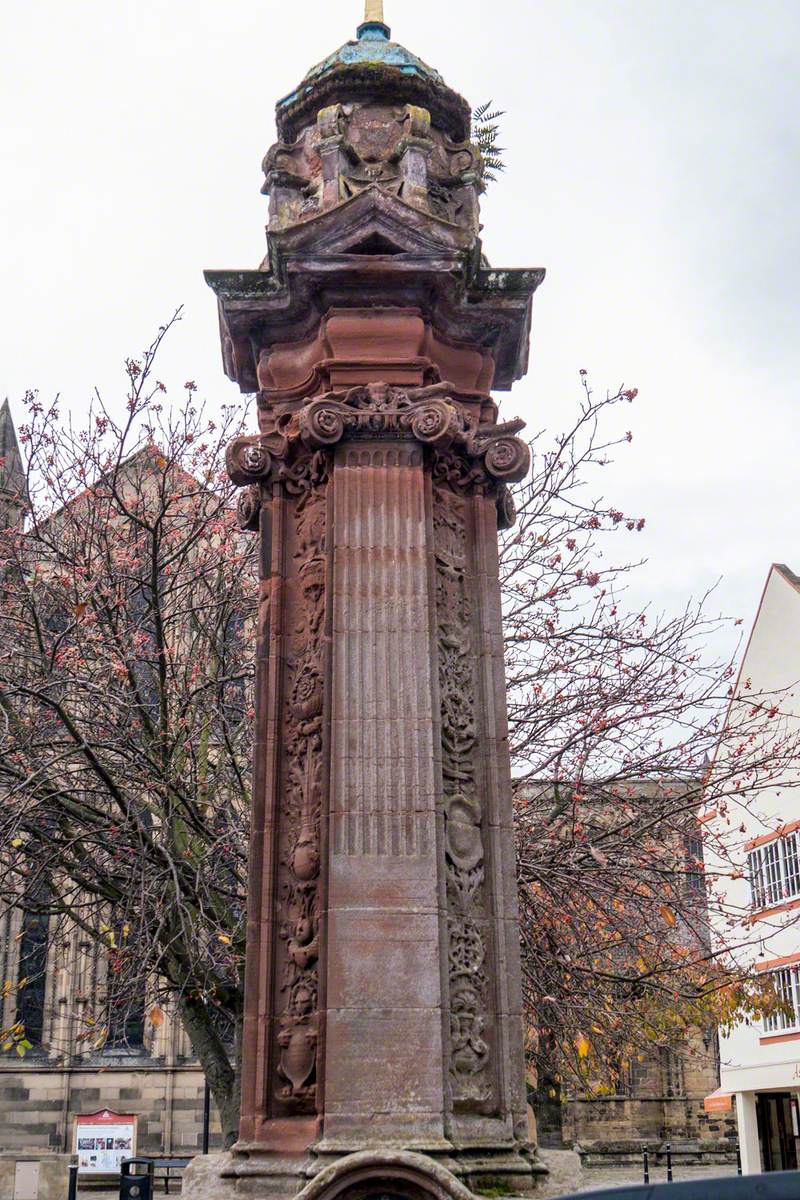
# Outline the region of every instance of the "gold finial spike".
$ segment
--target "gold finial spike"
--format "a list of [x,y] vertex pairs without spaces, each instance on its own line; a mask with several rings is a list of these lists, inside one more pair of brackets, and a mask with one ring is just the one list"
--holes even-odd
[[384,11],[383,0],[365,0],[365,12],[364,23],[384,23]]

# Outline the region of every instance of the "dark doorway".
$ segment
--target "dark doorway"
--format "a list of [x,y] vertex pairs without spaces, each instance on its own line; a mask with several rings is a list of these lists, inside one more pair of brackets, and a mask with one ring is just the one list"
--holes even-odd
[[798,1166],[798,1148],[800,1144],[800,1129],[797,1098],[788,1093],[763,1094],[756,1095],[758,1131],[761,1147],[764,1171],[796,1170]]

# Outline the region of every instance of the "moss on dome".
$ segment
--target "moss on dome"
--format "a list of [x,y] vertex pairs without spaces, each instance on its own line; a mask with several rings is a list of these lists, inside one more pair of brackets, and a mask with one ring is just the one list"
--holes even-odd
[[367,96],[399,103],[414,103],[429,109],[434,123],[442,127],[456,142],[469,139],[471,110],[466,101],[447,86],[439,73],[401,45],[390,40],[388,27],[379,22],[369,22],[359,27],[359,39],[347,43],[309,70],[298,88],[276,104],[276,118],[280,137],[291,142],[300,130],[325,105]]

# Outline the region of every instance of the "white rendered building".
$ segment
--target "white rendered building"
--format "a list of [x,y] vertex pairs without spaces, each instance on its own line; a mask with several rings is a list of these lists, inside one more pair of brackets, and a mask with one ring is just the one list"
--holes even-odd
[[[726,929],[725,942],[736,944],[742,961],[772,975],[787,1008],[761,1020],[738,1025],[720,1038],[721,1088],[705,1102],[708,1111],[723,1110],[735,1103],[744,1174],[800,1167],[800,763],[787,769],[782,766],[771,785],[745,796],[741,804],[731,800],[726,811],[705,813],[707,870],[715,872],[717,838],[734,836],[739,870],[723,867],[715,886],[724,896],[726,913],[734,916],[734,929]],[[775,736],[796,737],[800,729],[800,579],[786,565],[771,566],[735,688],[735,697],[772,707],[778,701],[780,709]],[[728,727],[736,719],[737,699],[728,714]]]

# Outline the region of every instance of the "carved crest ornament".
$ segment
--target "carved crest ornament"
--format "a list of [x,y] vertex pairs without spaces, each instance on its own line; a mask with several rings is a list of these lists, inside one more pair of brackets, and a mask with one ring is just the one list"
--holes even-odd
[[262,191],[278,199],[272,216],[277,227],[303,221],[377,183],[387,191],[450,222],[477,229],[478,220],[476,190],[481,170],[479,152],[469,141],[455,142],[433,126],[429,110],[411,103],[382,110],[379,123],[373,106],[356,103],[337,103],[320,109],[315,123],[308,125],[295,142],[280,141],[271,147],[263,161],[265,180]]

